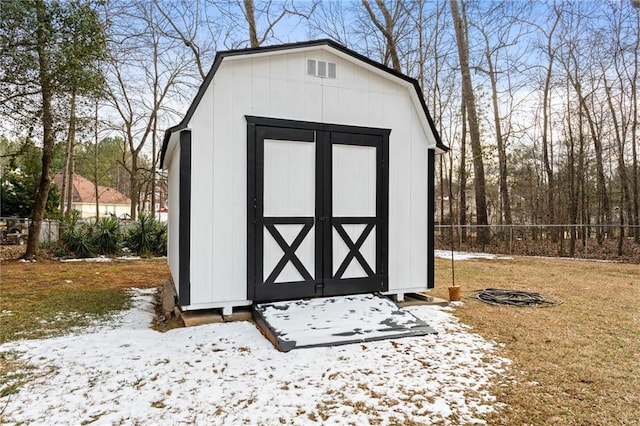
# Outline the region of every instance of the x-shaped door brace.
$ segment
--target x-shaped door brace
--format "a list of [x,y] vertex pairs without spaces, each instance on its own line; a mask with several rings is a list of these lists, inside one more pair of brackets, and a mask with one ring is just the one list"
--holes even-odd
[[374,229],[375,223],[368,223],[355,243],[352,240],[341,224],[335,222],[334,225],[335,229],[349,248],[349,252],[336,272],[334,278],[341,278],[350,263],[354,257],[356,258],[367,275],[368,276],[376,275],[360,252],[360,249],[373,229]]
[[295,253],[298,248],[313,226],[313,218],[296,223],[288,221],[282,224],[297,224],[304,225],[290,246],[275,227],[276,223],[270,223],[264,225],[277,243],[283,251],[283,256],[276,265],[271,273],[264,282],[266,284],[273,284],[288,262],[290,261],[302,276],[305,281],[313,280],[313,278]]

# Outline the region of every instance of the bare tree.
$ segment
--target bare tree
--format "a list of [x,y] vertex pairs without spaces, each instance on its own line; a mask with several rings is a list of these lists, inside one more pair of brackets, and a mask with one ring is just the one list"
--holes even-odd
[[466,109],[469,128],[471,147],[473,157],[474,173],[474,182],[477,224],[481,226],[478,232],[478,244],[485,244],[489,242],[489,230],[485,227],[488,223],[485,176],[482,148],[480,138],[480,128],[470,71],[469,60],[469,48],[467,36],[467,28],[464,24],[465,20],[464,2],[461,15],[458,5],[458,0],[450,0],[450,5],[456,37],[462,82],[462,98]]
[[638,156],[637,149],[638,121],[640,112],[638,108],[638,83],[640,76],[639,70],[640,42],[640,2],[636,1],[631,3],[637,10],[635,22],[636,36],[632,51],[633,60],[632,65],[630,88],[630,96],[632,100],[631,147],[632,145],[632,174],[633,208],[635,219],[632,225],[635,225],[634,232],[634,241],[640,244],[640,195],[638,165]]
[[552,89],[553,69],[556,59],[558,47],[555,43],[556,31],[560,22],[561,12],[555,4],[552,6],[550,25],[543,25],[533,22],[529,22],[530,25],[534,26],[543,37],[543,42],[540,48],[545,56],[546,62],[546,66],[544,72],[542,95],[542,135],[541,139],[542,145],[542,158],[547,181],[547,188],[546,192],[547,204],[547,223],[552,224],[556,224],[555,201],[555,187],[553,157],[553,147],[551,135],[551,97]]
[[312,37],[328,37],[347,47],[353,48],[351,41],[353,36],[354,20],[354,13],[352,3],[333,1],[325,1],[317,3],[318,5],[308,22],[310,33]]
[[[604,107],[598,104],[596,97],[599,80],[596,74],[598,68],[595,59],[595,46],[590,46],[585,40],[580,38],[582,34],[575,29],[583,27],[586,14],[579,10],[570,10],[567,5],[562,14],[564,29],[562,47],[558,60],[562,65],[565,71],[565,75],[575,93],[578,103],[579,110],[585,120],[589,135],[593,144],[595,157],[598,206],[597,221],[599,225],[609,224],[611,219],[610,210],[610,199],[605,172],[603,141],[603,124],[598,122],[600,116],[595,109]],[[605,229],[599,226],[597,235],[599,244],[603,242]],[[587,48],[591,50],[579,50]]]
[[153,0],[155,6],[168,26],[158,26],[159,31],[166,37],[177,40],[190,52],[196,67],[197,72],[201,81],[205,79],[208,68],[214,54],[218,40],[222,37],[224,30],[218,19],[207,14],[207,4],[201,0],[177,3]]
[[[161,119],[161,115],[172,112],[167,106],[168,97],[173,96],[175,101],[182,98],[179,87],[188,88],[190,80],[187,78],[190,62],[180,50],[176,39],[169,39],[162,36],[168,30],[162,27],[166,23],[154,5],[142,1],[137,3],[129,4],[111,14],[118,15],[118,20],[114,21],[114,42],[118,47],[113,49],[109,70],[111,80],[107,96],[116,115],[116,119],[128,150],[123,153],[122,164],[129,175],[129,193],[131,201],[131,217],[135,219],[140,208],[142,177],[145,167],[141,159],[149,142],[155,144],[158,138],[158,124]],[[152,153],[151,168],[155,169],[156,159]],[[132,20],[138,25],[131,25]]]
[[398,27],[403,27],[402,23],[407,20],[403,16],[405,12],[403,1],[399,0],[393,3],[394,8],[391,12],[383,0],[376,0],[376,5],[382,17],[382,21],[377,17],[368,0],[360,0],[372,22],[382,35],[385,41],[385,45],[384,64],[390,64],[395,71],[401,72],[400,58],[398,52]]
[[[297,2],[293,0],[286,0],[275,2],[271,0],[258,1],[254,0],[231,0],[223,1],[209,0],[210,4],[226,19],[230,34],[235,33],[230,38],[234,47],[242,46],[248,43],[250,47],[259,47],[271,39],[280,40],[276,36],[275,29],[286,17],[294,17],[299,19],[298,23],[309,20],[319,2],[318,0]],[[237,29],[241,22],[247,25],[248,40],[237,37]]]
[[[493,122],[497,146],[498,160],[498,176],[500,199],[500,206],[499,223],[512,224],[511,204],[507,179],[508,174],[507,165],[507,152],[506,148],[508,135],[505,131],[500,104],[509,105],[505,102],[500,102],[500,98],[498,81],[499,75],[505,76],[504,80],[511,83],[509,76],[516,68],[517,63],[514,57],[509,57],[508,50],[512,50],[518,43],[521,33],[516,27],[518,20],[514,18],[511,10],[504,10],[512,4],[500,4],[480,13],[483,18],[479,23],[469,22],[476,29],[484,41],[483,54],[485,67],[480,65],[477,69],[486,74],[489,80],[491,92],[491,101],[493,113]],[[503,55],[508,57],[503,69],[499,68],[503,62]],[[510,93],[513,88],[509,87],[507,89]],[[507,111],[507,118],[511,111]]]

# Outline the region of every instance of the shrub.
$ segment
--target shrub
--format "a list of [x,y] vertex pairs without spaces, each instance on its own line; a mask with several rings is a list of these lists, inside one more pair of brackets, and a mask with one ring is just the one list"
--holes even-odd
[[73,253],[78,257],[83,258],[90,257],[94,257],[96,253],[96,250],[94,246],[92,237],[85,226],[79,225],[65,230],[62,240],[68,251]]
[[124,244],[134,253],[144,257],[166,255],[167,249],[167,225],[156,221],[153,215],[141,214],[130,230],[125,233],[116,219],[108,217],[102,218],[95,221],[79,222],[77,212],[63,221],[63,236],[58,244],[52,249],[57,257],[72,255],[82,258],[98,255],[111,255],[118,254]]
[[121,250],[122,234],[119,223],[116,219],[109,217],[98,219],[89,229],[94,245],[98,254],[109,255],[117,254]]
[[167,252],[167,246],[168,224],[164,223],[157,222],[156,229],[154,245],[154,253],[158,256],[166,256]]
[[71,216],[67,218],[63,221],[62,236],[61,241],[55,249],[55,254],[59,256],[65,256],[71,254],[81,258],[88,257],[93,257],[96,255],[111,255],[116,254],[120,251],[122,239],[122,233],[118,221],[109,217],[99,219],[95,221],[79,222],[78,211],[74,211]]
[[135,253],[141,256],[146,257],[154,255],[161,256],[166,255],[167,247],[167,226],[155,220],[153,215],[141,214],[132,229],[127,233],[126,240],[126,245]]

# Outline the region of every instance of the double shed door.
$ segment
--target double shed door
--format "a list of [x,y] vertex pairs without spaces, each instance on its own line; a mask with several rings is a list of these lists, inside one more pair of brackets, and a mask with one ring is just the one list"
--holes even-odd
[[279,300],[318,296],[330,296],[388,290],[387,255],[388,175],[388,130],[248,117],[248,297],[256,301]]

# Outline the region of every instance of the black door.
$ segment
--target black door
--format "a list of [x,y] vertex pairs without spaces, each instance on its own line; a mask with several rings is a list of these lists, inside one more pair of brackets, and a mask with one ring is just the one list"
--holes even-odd
[[388,171],[387,165],[389,130],[365,128],[252,117],[247,117],[248,127],[248,291],[250,300],[261,301],[385,291],[388,287],[387,258]]

